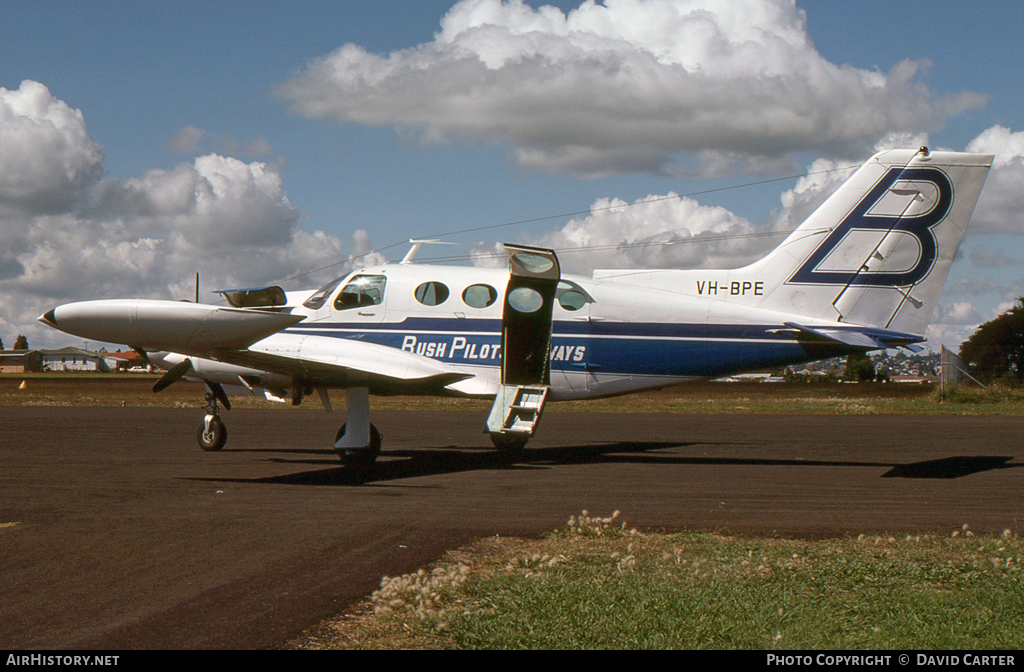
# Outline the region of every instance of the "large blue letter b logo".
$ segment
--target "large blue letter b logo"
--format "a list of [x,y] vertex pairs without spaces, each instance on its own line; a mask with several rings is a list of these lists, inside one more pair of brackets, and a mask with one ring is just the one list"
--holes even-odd
[[[933,168],[891,168],[872,189],[814,251],[790,279],[789,283],[901,287],[912,285],[921,280],[930,270],[936,259],[937,245],[932,228],[945,218],[953,202],[953,189],[949,178],[940,170]],[[890,232],[913,235],[920,245],[920,254],[914,267],[896,272],[867,272],[862,269],[840,270],[820,270],[820,266],[852,230]],[[911,215],[888,215],[868,214],[898,181],[903,182],[928,182],[935,186],[937,194],[933,207],[929,210]]]

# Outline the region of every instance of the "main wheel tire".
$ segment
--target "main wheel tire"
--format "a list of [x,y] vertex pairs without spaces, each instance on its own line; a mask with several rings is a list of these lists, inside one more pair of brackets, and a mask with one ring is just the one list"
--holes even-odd
[[223,448],[227,440],[227,430],[225,425],[219,417],[215,416],[209,422],[209,430],[205,421],[198,429],[197,436],[199,445],[202,450],[209,452],[219,451]]
[[[380,453],[382,445],[382,435],[373,424],[370,424],[370,443],[368,447],[359,449],[351,448],[342,449],[338,451],[339,458],[345,466],[356,467],[366,467],[374,463]],[[335,444],[343,437],[346,431],[347,423],[345,423],[339,429],[336,435]]]
[[518,435],[490,434],[490,439],[502,458],[509,459],[517,459],[521,457],[529,440],[529,436]]

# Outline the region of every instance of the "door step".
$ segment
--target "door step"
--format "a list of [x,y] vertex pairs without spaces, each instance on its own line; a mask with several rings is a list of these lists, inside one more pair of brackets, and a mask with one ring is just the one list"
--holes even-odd
[[495,434],[531,437],[540,419],[549,389],[547,385],[502,385],[496,397],[487,421],[487,433]]

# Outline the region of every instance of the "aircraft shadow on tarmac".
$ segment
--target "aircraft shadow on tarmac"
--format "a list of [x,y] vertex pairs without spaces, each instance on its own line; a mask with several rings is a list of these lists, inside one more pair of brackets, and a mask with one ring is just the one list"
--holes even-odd
[[1010,456],[956,456],[939,459],[895,465],[881,477],[886,478],[952,479],[992,470],[1014,468],[1023,466],[1018,464],[1007,464],[1014,458]]
[[[249,478],[197,478],[188,480],[320,486],[354,486],[427,476],[476,471],[504,469],[547,469],[557,466],[596,463],[618,463],[737,466],[816,466],[888,468],[882,478],[953,479],[983,472],[1024,466],[1020,464],[1009,464],[1013,456],[957,456],[911,463],[795,459],[696,457],[655,451],[707,444],[671,442],[610,442],[606,443],[527,449],[513,460],[490,449],[471,449],[448,446],[433,448],[384,450],[379,460],[367,468],[358,469],[336,466],[267,477]],[[314,466],[338,465],[333,450],[312,449],[304,450],[297,449],[249,451],[242,449],[228,452],[257,452],[331,456],[323,459],[269,458],[274,463]]]

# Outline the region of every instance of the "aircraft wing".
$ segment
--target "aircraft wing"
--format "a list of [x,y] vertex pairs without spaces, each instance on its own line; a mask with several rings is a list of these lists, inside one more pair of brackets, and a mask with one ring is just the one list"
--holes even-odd
[[447,386],[474,376],[427,357],[385,346],[351,339],[344,340],[279,334],[264,340],[246,349],[223,349],[212,353],[212,358],[222,362],[276,373],[304,381],[315,387],[367,387],[377,394],[406,394],[440,392]]
[[73,303],[60,306],[40,317],[41,321],[67,333],[93,340],[125,344],[139,350],[172,352],[287,376],[313,386],[336,387],[366,386],[378,393],[413,393],[441,391],[445,386],[473,377],[452,367],[420,355],[366,342],[292,334],[283,331],[305,318],[283,311],[219,306],[159,300],[103,300]]

